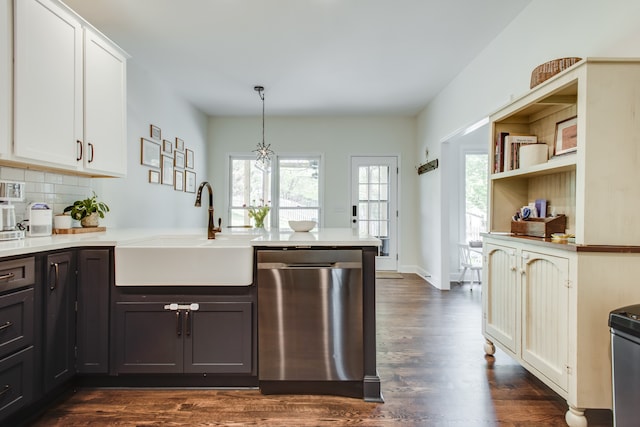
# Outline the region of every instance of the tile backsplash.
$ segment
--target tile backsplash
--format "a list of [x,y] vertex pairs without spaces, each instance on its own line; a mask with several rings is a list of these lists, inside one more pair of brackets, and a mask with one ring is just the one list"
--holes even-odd
[[53,214],[62,213],[65,207],[71,205],[74,201],[88,197],[92,194],[91,183],[91,178],[60,174],[51,172],[38,171],[2,166],[0,169],[0,180],[6,180],[24,182],[26,183],[26,196],[24,202],[14,202],[15,207],[16,219],[19,222],[26,218],[26,209],[29,203],[36,202],[44,202],[53,208]]

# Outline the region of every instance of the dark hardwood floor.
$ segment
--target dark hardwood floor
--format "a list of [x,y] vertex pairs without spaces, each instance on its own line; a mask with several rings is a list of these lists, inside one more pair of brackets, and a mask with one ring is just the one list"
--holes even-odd
[[[427,284],[417,275],[405,274],[403,279],[377,279],[377,294],[378,368],[385,400],[384,404],[367,403],[358,399],[323,396],[262,396],[258,390],[105,390],[82,389],[46,413],[35,423],[37,427],[103,425],[136,426],[241,426],[258,425],[281,426],[323,426],[327,425],[380,426],[564,426],[565,401],[498,349],[494,357],[484,355],[481,328],[480,288],[454,285],[450,292],[441,292]],[[612,426],[612,412],[605,410],[589,410],[586,415],[591,426]]]

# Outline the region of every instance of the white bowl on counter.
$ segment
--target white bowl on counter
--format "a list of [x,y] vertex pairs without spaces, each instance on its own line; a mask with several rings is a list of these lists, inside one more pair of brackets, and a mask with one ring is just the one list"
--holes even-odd
[[290,227],[296,232],[307,232],[311,230],[317,225],[317,221],[295,221],[291,220],[289,221],[288,222]]

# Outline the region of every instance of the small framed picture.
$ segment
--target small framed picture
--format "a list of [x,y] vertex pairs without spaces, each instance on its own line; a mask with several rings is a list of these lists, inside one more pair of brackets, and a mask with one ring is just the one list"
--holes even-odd
[[173,180],[174,176],[173,169],[173,158],[169,156],[162,155],[162,177],[161,175],[162,180],[162,184],[169,185],[173,185]]
[[148,179],[149,183],[155,184],[159,184],[160,182],[160,172],[156,170],[149,170],[149,174]]
[[185,178],[185,192],[191,193],[195,193],[196,191],[196,173],[192,171],[186,170],[185,172],[184,170]]
[[174,189],[177,191],[184,191],[184,171],[175,169],[177,170],[174,170]]
[[150,137],[157,140],[161,140],[161,130],[158,126],[152,125],[150,125]]
[[163,140],[163,151],[167,153],[172,153],[173,151],[173,145],[171,141],[167,140]]
[[174,161],[174,166],[175,168],[184,169],[185,165],[185,157],[184,153],[177,151],[175,152]]
[[161,148],[160,144],[153,141],[145,138],[141,138],[141,164],[152,167],[159,168],[160,166],[160,162]]
[[194,167],[194,153],[192,150],[188,149],[187,148],[185,153],[186,157],[186,168],[191,169],[195,168]]
[[184,151],[184,141],[181,139],[177,137],[175,139],[175,150],[180,151]]
[[559,155],[575,151],[577,150],[577,117],[573,117],[566,120],[556,123],[555,146],[555,155]]

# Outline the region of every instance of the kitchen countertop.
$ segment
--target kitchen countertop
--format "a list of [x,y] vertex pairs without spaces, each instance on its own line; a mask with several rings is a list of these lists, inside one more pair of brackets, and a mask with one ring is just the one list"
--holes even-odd
[[[115,246],[137,240],[158,236],[206,236],[206,228],[176,229],[122,229],[114,228],[103,232],[72,234],[63,234],[41,237],[26,237],[25,239],[0,242],[0,257],[5,257],[75,247]],[[381,242],[377,238],[358,234],[353,228],[322,228],[306,232],[298,232],[274,230],[260,232],[254,229],[244,229],[236,230],[224,229],[220,235],[247,235],[250,246],[289,246],[293,247],[304,246],[380,246]]]

